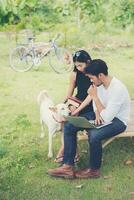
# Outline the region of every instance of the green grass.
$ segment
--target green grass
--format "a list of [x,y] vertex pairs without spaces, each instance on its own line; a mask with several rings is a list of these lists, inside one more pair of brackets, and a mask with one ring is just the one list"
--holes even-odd
[[[60,179],[50,178],[46,173],[49,168],[53,168],[57,166],[52,160],[47,160],[48,146],[48,141],[47,128],[45,128],[46,135],[45,139],[41,141],[39,138],[40,129],[39,120],[39,109],[36,100],[39,91],[46,88],[53,100],[57,103],[63,100],[67,90],[69,79],[69,74],[63,75],[58,75],[50,68],[44,62],[38,71],[32,70],[26,73],[17,73],[10,69],[8,62],[8,46],[6,38],[2,37],[0,40],[1,45],[0,52],[0,64],[1,68],[0,79],[0,158],[0,200],[46,200],[60,200],[64,199],[75,200],[87,199],[100,200],[130,200],[134,198],[134,195],[130,193],[134,191],[134,166],[132,165],[128,166],[124,164],[126,160],[130,159],[134,162],[134,140],[129,138],[121,139],[115,141],[104,149],[102,171],[103,176],[99,179],[95,180],[76,180],[72,181]],[[133,48],[123,48],[119,46],[114,49],[110,48],[103,48],[100,50],[89,50],[93,58],[102,58],[108,63],[111,73],[121,80],[127,85],[131,98],[134,99],[134,91],[133,82],[134,78],[133,57]],[[81,162],[75,167],[79,168],[87,166],[88,155],[81,152]],[[60,132],[54,139],[54,143],[53,147],[55,156],[60,146]],[[79,146],[80,152],[88,148],[87,143],[80,141]],[[76,189],[76,185],[84,184],[82,189]],[[109,176],[109,179],[104,179],[104,176]],[[108,37],[106,42],[109,42]]]

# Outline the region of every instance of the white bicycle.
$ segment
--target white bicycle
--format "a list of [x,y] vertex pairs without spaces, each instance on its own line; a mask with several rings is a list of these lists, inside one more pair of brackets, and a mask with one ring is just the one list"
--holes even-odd
[[56,37],[47,43],[40,43],[38,44],[34,43],[34,37],[28,38],[29,41],[28,44],[24,45],[21,44],[11,51],[9,61],[10,59],[10,65],[12,69],[18,72],[24,72],[29,71],[32,67],[36,66],[36,67],[40,66],[42,59],[46,56],[48,56],[49,65],[51,66],[56,73],[63,73],[70,72],[73,68],[73,62],[72,55],[67,49],[60,47],[56,44],[56,40],[60,37],[59,33]]

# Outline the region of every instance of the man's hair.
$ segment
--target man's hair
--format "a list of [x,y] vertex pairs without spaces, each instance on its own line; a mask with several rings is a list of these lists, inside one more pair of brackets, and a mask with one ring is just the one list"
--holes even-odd
[[102,73],[105,75],[108,75],[108,69],[107,65],[103,60],[99,59],[95,59],[91,61],[89,65],[85,68],[85,74],[90,74],[98,77],[99,74]]

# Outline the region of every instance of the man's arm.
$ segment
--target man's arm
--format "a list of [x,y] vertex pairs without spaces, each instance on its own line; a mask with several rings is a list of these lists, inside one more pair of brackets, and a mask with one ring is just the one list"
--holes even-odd
[[93,102],[94,100],[98,113],[99,111],[99,115],[105,108],[104,105],[103,105],[98,97],[99,96],[95,96],[94,98],[93,96]]
[[123,91],[120,87],[118,88],[116,87],[114,91],[113,90],[113,94],[111,91],[111,96],[110,94],[109,99],[107,103],[107,106],[105,107],[100,100],[97,93],[97,89],[96,86],[92,86],[92,87],[89,92],[89,93],[91,96],[99,113],[99,114],[102,118],[104,121],[105,122],[109,122],[113,120],[117,115],[117,114],[119,111],[121,106],[124,99],[124,95]]
[[100,114],[103,109],[105,109],[104,105],[102,104],[98,96],[97,91],[97,87],[94,85],[90,86],[90,87],[88,91],[88,93],[89,93],[91,97],[94,102],[95,105],[93,106],[97,108],[96,109],[99,113]]

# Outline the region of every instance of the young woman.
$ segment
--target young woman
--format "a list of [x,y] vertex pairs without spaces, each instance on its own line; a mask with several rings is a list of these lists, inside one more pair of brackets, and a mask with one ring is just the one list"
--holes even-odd
[[[77,90],[75,97],[81,101],[82,101],[82,103],[77,109],[72,111],[71,115],[75,115],[77,114],[81,115],[87,112],[92,112],[93,110],[91,99],[87,92],[92,83],[91,82],[89,78],[85,76],[84,71],[84,70],[89,63],[90,63],[91,59],[90,55],[85,51],[84,50],[80,50],[80,51],[75,52],[74,57],[73,55],[74,69],[72,73],[71,73],[69,86],[68,90],[67,95],[64,101],[66,102],[68,98],[73,96],[75,89]],[[56,157],[55,162],[60,163],[58,162],[62,162],[64,153],[64,145],[63,143]],[[76,162],[78,159],[78,155],[76,155],[75,160]]]

